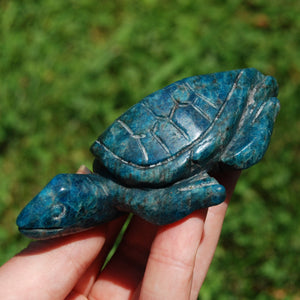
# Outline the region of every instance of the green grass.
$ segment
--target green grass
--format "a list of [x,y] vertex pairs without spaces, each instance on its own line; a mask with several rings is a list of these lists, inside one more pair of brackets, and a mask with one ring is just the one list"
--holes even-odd
[[295,0],[285,0],[173,1],[169,0],[111,1],[80,0],[54,1],[0,1],[0,163],[2,170],[0,177],[0,264],[6,261],[29,242],[16,231],[15,218],[20,210],[56,173],[73,172],[83,163],[91,167],[92,157],[88,150],[90,144],[112,121],[129,107],[148,94],[178,79],[193,75],[247,67],[254,67],[266,74],[275,76],[279,82],[281,107],[269,150],[261,163],[243,173],[238,185],[227,216],[218,250],[201,293],[201,299],[295,299],[299,297],[300,267],[300,209],[299,202],[300,118],[300,58],[299,54],[300,4]]

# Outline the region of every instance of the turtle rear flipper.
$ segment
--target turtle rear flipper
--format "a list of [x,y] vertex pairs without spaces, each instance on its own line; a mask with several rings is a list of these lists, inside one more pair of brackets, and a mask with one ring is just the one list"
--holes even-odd
[[167,188],[155,189],[132,189],[132,192],[127,194],[121,203],[116,205],[118,209],[132,212],[151,223],[159,225],[165,225],[179,220],[192,213],[193,211],[211,206],[216,205],[224,201],[226,197],[226,193],[225,188],[221,185],[213,178],[209,176],[205,171],[190,178],[178,182]]
[[278,112],[280,107],[278,99],[273,97],[260,103],[260,105],[256,105],[254,110],[249,104],[248,110],[251,112],[244,114],[245,118],[242,122],[235,135],[221,156],[221,161],[227,165],[237,169],[246,169],[260,161],[266,151],[269,144],[275,118]]

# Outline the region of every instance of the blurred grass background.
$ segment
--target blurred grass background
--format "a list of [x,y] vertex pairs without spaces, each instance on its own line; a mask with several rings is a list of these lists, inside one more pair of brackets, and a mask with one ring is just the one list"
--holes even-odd
[[0,6],[0,163],[2,170],[0,177],[0,260],[1,265],[29,242],[16,231],[15,220],[21,208],[57,173],[73,172],[83,163],[91,167],[92,157],[88,150],[91,143],[111,122],[129,107],[150,93],[176,80],[189,76],[246,67],[254,67],[265,73],[276,77],[280,87],[281,112],[278,117],[269,150],[261,163],[243,173],[237,187],[226,218],[220,243],[206,281],[201,291],[201,299],[300,299],[300,226],[299,183],[300,107],[299,103],[300,63],[299,48],[300,24],[300,3],[296,0],[237,0],[219,1],[157,0],[121,1],[71,0],[59,1],[43,0],[9,1],[1,0]]

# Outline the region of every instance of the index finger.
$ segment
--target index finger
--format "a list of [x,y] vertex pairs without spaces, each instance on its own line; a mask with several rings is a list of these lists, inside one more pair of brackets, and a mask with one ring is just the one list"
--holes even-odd
[[0,270],[0,294],[2,299],[11,299],[11,295],[15,295],[16,299],[64,299],[70,292],[77,281],[95,258],[103,246],[105,239],[105,225],[91,230],[74,235],[58,238],[51,240],[32,242],[27,248],[3,265]]
[[[70,292],[98,255],[103,246],[106,241],[111,239],[110,236],[115,236],[112,232],[112,227],[108,224],[103,224],[93,229],[73,235],[42,241],[31,242],[29,246],[2,266],[0,270],[0,292],[1,298],[7,298],[11,299],[12,294],[17,299],[64,299]],[[90,172],[87,168],[81,167],[77,173],[86,174]],[[114,231],[118,232],[123,222],[116,221]],[[104,261],[106,252],[100,260]],[[99,268],[101,268],[98,256]]]

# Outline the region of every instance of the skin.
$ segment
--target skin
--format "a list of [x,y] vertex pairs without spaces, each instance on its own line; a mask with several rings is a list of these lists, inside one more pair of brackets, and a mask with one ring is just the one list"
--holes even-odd
[[[69,300],[136,299],[183,299],[196,299],[207,273],[217,245],[228,204],[239,176],[240,171],[225,171],[215,176],[221,184],[225,186],[227,193],[226,201],[217,206],[197,211],[182,220],[166,226],[156,226],[134,216],[116,253],[101,273],[100,270],[111,247],[126,218],[123,217],[84,232],[50,240],[30,242],[29,246],[6,263],[0,269],[0,293],[1,299],[15,299],[46,300],[65,299]],[[78,173],[87,173],[86,169],[79,169]]]

